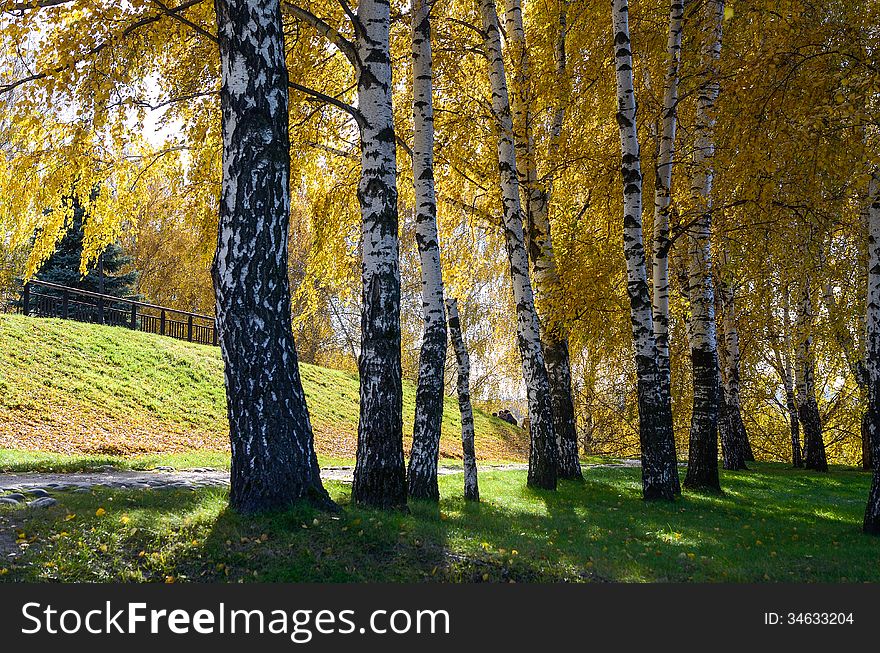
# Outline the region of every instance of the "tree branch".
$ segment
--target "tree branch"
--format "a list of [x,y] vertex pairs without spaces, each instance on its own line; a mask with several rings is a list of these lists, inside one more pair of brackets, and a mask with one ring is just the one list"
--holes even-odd
[[289,80],[287,85],[291,88],[323,102],[329,104],[350,114],[354,119],[360,128],[364,126],[365,122],[364,117],[358,109],[338,99],[311,88]]
[[38,9],[52,7],[72,2],[74,0],[34,0],[30,2],[21,2],[5,8],[3,10],[4,13],[19,11],[24,11],[32,9]]
[[[106,40],[84,53],[82,57],[65,65],[33,74],[10,83],[0,86],[0,95],[7,93],[26,83],[43,79],[73,67],[87,58],[98,54],[118,40],[118,37]],[[121,37],[125,38],[142,27],[159,21],[168,14],[164,13],[141,18],[130,25],[122,31]],[[202,0],[189,0],[167,11],[175,13],[181,12],[202,2]],[[54,0],[45,0],[50,2]]]
[[325,21],[314,14],[288,0],[284,0],[284,4],[294,16],[310,25],[323,36],[329,40],[350,62],[356,69],[360,69],[356,50],[353,43],[346,38],[334,28]]
[[163,10],[165,14],[172,18],[193,29],[198,33],[215,43],[218,43],[218,37],[210,33],[199,25],[191,21],[178,13],[173,12],[169,7],[159,0],[152,0],[154,4]]

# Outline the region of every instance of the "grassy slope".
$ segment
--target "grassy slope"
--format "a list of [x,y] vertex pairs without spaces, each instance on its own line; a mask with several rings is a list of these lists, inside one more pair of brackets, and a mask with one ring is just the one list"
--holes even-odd
[[859,528],[870,476],[852,469],[836,468],[826,475],[793,470],[778,464],[756,464],[753,472],[723,473],[724,496],[687,493],[675,503],[643,503],[639,491],[639,470],[619,468],[587,469],[584,484],[563,483],[558,493],[528,490],[523,472],[491,472],[480,474],[483,502],[476,506],[462,501],[461,476],[441,477],[441,509],[415,503],[409,514],[360,510],[348,505],[350,487],[334,482],[328,488],[346,508],[339,516],[318,515],[306,509],[255,518],[241,518],[224,511],[225,490],[129,492],[97,490],[90,494],[58,494],[61,504],[44,511],[16,510],[0,506],[0,531],[16,532],[23,555],[0,564],[0,581],[28,580],[143,581],[183,580],[338,581],[384,580],[521,581],[798,581],[855,582],[880,580],[880,539],[862,535]]
[[[179,454],[198,451],[226,451],[228,447],[221,359],[218,349],[118,328],[0,314],[0,448],[92,455]],[[358,412],[358,381],[355,375],[303,364],[301,369],[318,447],[323,462],[354,457]],[[482,459],[505,460],[523,459],[527,454],[527,441],[522,431],[479,411],[476,416],[477,453]],[[444,457],[460,457],[460,420],[456,399],[446,398],[441,453]],[[413,384],[404,383],[404,432],[411,434],[415,395]],[[192,459],[199,465],[217,459],[203,456]]]

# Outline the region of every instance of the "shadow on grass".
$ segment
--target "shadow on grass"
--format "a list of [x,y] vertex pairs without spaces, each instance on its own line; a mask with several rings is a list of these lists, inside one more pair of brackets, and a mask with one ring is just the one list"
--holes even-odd
[[2,580],[159,581],[411,582],[658,581],[877,581],[880,577],[880,539],[862,536],[860,527],[870,476],[844,471],[819,476],[760,464],[748,473],[723,473],[724,495],[689,493],[674,502],[642,502],[639,469],[603,468],[586,470],[584,483],[561,482],[557,493],[526,488],[526,472],[482,472],[480,479],[482,503],[464,502],[460,476],[441,477],[441,503],[412,502],[408,513],[362,509],[350,504],[350,486],[328,481],[327,488],[344,509],[340,514],[319,513],[306,505],[275,514],[244,517],[226,510],[226,490],[204,489],[196,492],[96,490],[93,494],[64,494],[59,505],[22,524],[30,545]]

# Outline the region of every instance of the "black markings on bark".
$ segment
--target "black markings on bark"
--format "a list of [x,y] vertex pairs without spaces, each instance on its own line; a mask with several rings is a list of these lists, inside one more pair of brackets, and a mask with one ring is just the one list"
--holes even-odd
[[230,506],[238,512],[251,513],[284,508],[305,499],[324,509],[334,505],[322,486],[305,397],[301,384],[291,321],[291,301],[287,270],[289,215],[289,152],[287,78],[279,0],[262,0],[248,3],[215,0],[223,80],[221,98],[224,170],[219,211],[218,245],[212,268],[220,346],[224,361],[232,456]]
[[450,336],[456,356],[458,373],[457,380],[457,388],[462,428],[462,437],[464,472],[464,489],[465,499],[471,501],[479,501],[478,477],[474,444],[474,422],[469,387],[470,360],[462,333],[456,299],[448,299],[446,303]]
[[691,358],[694,378],[693,383],[694,392],[693,411],[689,444],[689,455],[687,473],[684,483],[685,488],[697,490],[711,490],[720,491],[720,484],[718,466],[718,406],[719,380],[716,351],[691,348]]
[[358,105],[364,119],[361,129],[361,174],[358,191],[362,222],[362,286],[360,374],[360,409],[357,456],[351,497],[355,503],[382,508],[404,507],[406,503],[406,471],[404,463],[402,432],[402,391],[400,309],[400,288],[395,139],[391,99],[392,76],[389,51],[390,10],[388,3],[380,0],[362,0],[357,8],[358,25],[356,47],[361,64],[358,70]]

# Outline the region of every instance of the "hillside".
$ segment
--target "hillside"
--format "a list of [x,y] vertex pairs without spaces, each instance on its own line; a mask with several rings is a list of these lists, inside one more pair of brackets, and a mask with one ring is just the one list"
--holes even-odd
[[[102,454],[127,455],[205,450],[228,451],[228,434],[221,359],[219,349],[123,329],[56,320],[0,314],[0,449],[27,449],[72,454]],[[354,458],[358,415],[358,380],[354,374],[303,364],[301,369],[319,455],[325,458]],[[524,432],[478,410],[475,416],[477,454],[481,459],[518,460],[527,457],[528,445]],[[440,456],[460,458],[460,420],[456,398],[446,397]],[[415,400],[415,385],[404,381],[404,415],[405,449],[409,451]]]

